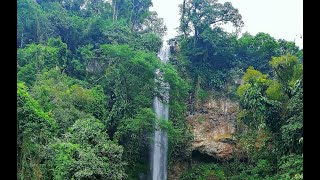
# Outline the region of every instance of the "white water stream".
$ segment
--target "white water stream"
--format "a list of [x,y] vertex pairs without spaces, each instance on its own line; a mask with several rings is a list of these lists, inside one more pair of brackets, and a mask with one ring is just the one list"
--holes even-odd
[[[152,150],[151,155],[151,172],[152,180],[167,180],[167,154],[168,144],[167,133],[161,130],[158,123],[156,122],[153,142],[151,150]],[[155,97],[153,103],[153,107],[155,111],[157,120],[162,121],[164,120],[167,121],[169,116],[169,90],[170,88],[168,83],[164,81],[163,77],[163,73],[158,69],[156,71],[156,76],[155,80],[157,85],[156,90],[159,95]],[[158,56],[163,63],[165,63],[169,60],[170,48],[167,44],[165,39],[161,48],[158,54]]]

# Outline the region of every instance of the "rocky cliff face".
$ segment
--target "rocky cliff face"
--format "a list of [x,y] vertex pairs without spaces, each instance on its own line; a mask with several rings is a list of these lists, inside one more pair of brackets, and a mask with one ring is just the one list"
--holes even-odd
[[229,160],[232,156],[232,152],[235,147],[235,141],[233,135],[235,131],[235,123],[236,115],[238,108],[238,104],[227,99],[212,99],[200,106],[200,108],[192,115],[188,115],[187,119],[189,123],[192,127],[192,132],[194,136],[194,139],[192,143],[192,151],[197,151],[203,154],[208,155],[216,159],[221,160]]

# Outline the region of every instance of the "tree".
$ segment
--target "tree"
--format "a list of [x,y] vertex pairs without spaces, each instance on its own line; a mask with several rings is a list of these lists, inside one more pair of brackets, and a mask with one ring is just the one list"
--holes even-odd
[[122,159],[123,148],[115,143],[109,140],[104,126],[101,122],[90,115],[85,116],[85,117],[78,119],[70,129],[66,139],[63,140],[67,142],[60,141],[52,145],[55,151],[56,155],[54,159],[54,177],[58,179],[60,178],[92,179],[106,179],[111,180],[116,179],[118,180],[125,179],[126,175],[124,172],[124,166],[125,164]]
[[283,39],[279,39],[278,42],[280,50],[278,51],[280,51],[280,55],[284,55],[288,53],[293,55],[297,57],[301,63],[302,59],[303,61],[303,51],[299,49],[299,47],[295,44],[296,43],[291,41],[287,41]]
[[21,48],[26,46],[27,44],[32,43],[42,43],[47,39],[48,35],[48,28],[49,26],[47,17],[41,6],[33,0],[18,0],[17,3],[17,9],[18,7],[17,16],[17,47]]
[[87,1],[83,0],[62,0],[64,1],[60,1],[64,8],[68,10],[69,11],[79,12],[82,5],[85,5],[83,4]]
[[218,26],[221,24],[225,24],[231,22],[237,29],[243,26],[242,18],[237,9],[234,8],[230,2],[228,2],[221,4],[216,0],[189,0],[183,3],[182,9],[181,11],[183,16],[181,18],[181,23],[180,27],[182,31],[188,34],[186,30],[194,30],[194,35],[197,39],[203,31],[207,28],[213,28]]
[[[239,30],[243,25],[241,16],[231,3],[220,4],[217,0],[184,0],[181,6],[180,30],[183,34],[169,40],[171,55],[167,64],[163,64],[156,55],[161,46],[166,30],[163,20],[156,13],[149,10],[152,5],[152,0],[18,0],[17,39],[17,116],[17,168],[18,179],[140,179],[141,173],[147,174],[149,158],[146,154],[149,150],[155,123],[159,123],[159,128],[167,132],[168,142],[168,160],[169,168],[178,160],[189,161],[192,134],[185,118],[193,110],[191,105],[205,101],[212,92],[216,95],[230,98],[239,84],[238,92],[241,110],[238,117],[237,129],[241,133],[237,138],[237,147],[248,155],[234,163],[236,174],[233,179],[245,179],[249,177],[260,179],[285,179],[302,177],[303,105],[303,81],[302,74],[303,52],[292,42],[277,40],[265,33],[259,33],[254,36],[245,33],[240,39],[237,33],[229,33],[224,31],[221,25],[230,23]],[[169,84],[169,113],[169,121],[164,121],[154,116],[152,99],[159,95],[158,84],[155,80],[157,68],[163,73],[163,80]],[[191,174],[185,173],[184,178],[228,178],[229,172],[218,166],[207,165],[194,169]],[[238,78],[243,75],[244,69],[247,69],[241,82]],[[271,58],[270,66],[266,65]]]
[[29,95],[28,88],[22,83],[18,83],[17,86],[17,141],[17,173],[19,179],[40,179],[48,176],[50,171],[48,167],[48,161],[47,161],[49,154],[47,147],[49,141],[55,134],[57,126],[55,121],[50,114],[44,111],[39,104],[34,98]]
[[110,45],[106,44],[100,47],[101,54],[101,58],[107,60],[106,64],[108,64],[105,71],[105,80],[101,82],[105,87],[107,92],[107,96],[110,101],[107,107],[110,111],[108,119],[110,137],[113,137],[113,133],[116,131],[119,121],[129,118],[134,116],[140,108],[148,107],[152,107],[152,102],[154,82],[154,70],[158,67],[160,67],[160,62],[153,53],[141,51],[135,51],[127,45]]
[[267,109],[266,106],[265,91],[269,85],[270,81],[271,80],[267,79],[267,75],[263,74],[252,67],[249,67],[243,77],[244,83],[243,85],[239,86],[238,90],[238,94],[240,98],[241,107],[242,107],[247,110],[243,112],[247,115],[243,118],[246,122],[245,123],[251,127],[258,128],[259,125],[264,124],[266,119],[265,114]]
[[153,5],[151,0],[114,0],[112,1],[113,7],[113,21],[117,20],[119,18],[127,19],[130,24],[132,31],[136,31],[141,28],[141,26],[144,21],[149,15],[149,7]]
[[268,34],[264,33],[259,33],[254,36],[250,35],[249,33],[245,33],[238,41],[237,51],[237,55],[242,67],[244,68],[248,68],[250,66],[254,66],[255,68],[263,73],[268,73],[270,76],[272,71],[270,66],[267,66],[268,63],[273,56],[275,56],[279,55],[279,46],[276,40]]
[[41,73],[41,72],[55,68],[59,69],[62,74],[67,67],[67,63],[69,56],[69,51],[66,44],[62,42],[60,38],[49,38],[46,45],[38,44],[30,44],[23,48],[19,48],[17,54],[17,62],[19,66],[18,71],[18,80],[26,82],[26,85],[31,86],[36,79],[36,75]]
[[[220,5],[217,0],[206,0],[202,1],[198,0],[190,0],[184,1],[180,9],[181,16],[180,21],[180,30],[184,33],[184,38],[179,39],[180,42],[181,52],[191,63],[187,67],[194,82],[194,85],[199,84],[199,87],[207,90],[211,89],[222,90],[226,84],[229,75],[225,72],[234,67],[236,58],[235,53],[237,42],[236,36],[232,34],[223,31],[220,25],[228,23],[233,23],[231,24],[239,30],[243,25],[242,18],[237,9],[234,8],[231,3],[228,2]],[[195,98],[198,91],[198,87],[194,87],[194,96]]]
[[[155,95],[154,88],[155,70],[159,68],[167,73],[165,79],[171,83],[172,93],[171,105],[172,123],[164,125],[171,139],[170,150],[170,157],[185,156],[184,150],[190,136],[184,118],[186,107],[183,103],[187,95],[188,86],[171,65],[165,65],[160,62],[156,55],[162,43],[161,38],[166,30],[162,19],[154,12],[150,12],[151,0],[117,0],[110,2],[99,0],[90,1],[76,0],[18,0],[17,64],[18,88],[18,156],[17,166],[19,179],[116,179],[137,178],[141,167],[147,172],[148,157],[143,154],[150,148],[148,133],[153,131],[154,114],[152,110],[152,100]],[[142,138],[144,143],[138,143]],[[136,169],[130,171],[131,166]]]
[[109,17],[109,16],[111,13],[111,4],[110,6],[109,2],[101,0],[89,0],[91,1],[86,1],[83,6],[83,10],[84,8],[85,10],[90,13],[88,15],[92,16],[105,17]]
[[[118,129],[114,136],[114,138],[121,144],[123,144],[124,150],[124,158],[127,163],[128,161],[128,166],[126,172],[128,172],[129,176],[133,176],[133,177],[137,178],[138,173],[142,173],[140,167],[147,167],[147,163],[150,157],[145,155],[145,152],[149,150],[149,147],[152,141],[151,136],[154,129],[155,115],[151,108],[141,108],[134,117],[123,120],[119,122]],[[144,173],[148,173],[146,170],[149,168],[145,168]],[[131,150],[134,149],[134,151]]]
[[37,74],[41,73],[43,70],[47,70],[56,67],[57,64],[58,66],[58,49],[52,47],[46,46],[39,44],[30,44],[24,48],[22,48],[18,49],[17,54],[17,62],[19,66],[18,73],[18,81],[23,81],[27,83],[26,85],[31,86],[35,80]]
[[149,16],[150,16],[148,10],[151,5],[152,7],[152,1],[150,0],[133,0],[129,2],[133,3],[131,5],[131,6],[130,18],[129,19],[132,24],[132,29],[134,30],[138,30],[141,26],[145,19]]
[[166,34],[167,28],[164,24],[163,19],[164,18],[159,18],[157,12],[153,11],[151,11],[147,17],[143,22],[140,28],[139,27],[139,32],[144,33],[152,32],[160,37],[162,37]]
[[287,117],[286,118],[281,128],[282,143],[281,146],[284,153],[285,154],[289,152],[291,154],[296,153],[294,154],[299,154],[303,152],[303,147],[301,143],[300,142],[302,138],[303,140],[303,102],[302,104],[303,98],[303,90],[300,86],[299,89],[297,93],[289,100],[287,108],[288,112],[285,117]]
[[60,37],[58,38],[49,38],[47,44],[50,47],[57,48],[58,63],[57,61],[56,66],[59,67],[61,73],[62,73],[66,70],[67,66],[68,56],[70,52],[69,51],[66,43],[62,42],[61,38]]
[[302,61],[303,52],[292,42],[287,41],[281,39],[277,40],[268,34],[260,32],[254,36],[246,32],[238,41],[236,50],[237,58],[240,63],[240,67],[247,68],[250,66],[254,66],[258,70],[264,73],[269,73],[267,74],[272,75],[272,66],[266,66],[272,57],[276,57],[285,55],[289,53],[298,57]]
[[[249,155],[256,158],[250,161],[260,163],[262,158],[267,158],[272,165],[271,166],[276,167],[278,174],[275,175],[275,178],[283,178],[288,179],[299,178],[303,175],[302,170],[302,158],[301,153],[303,152],[301,142],[303,139],[303,92],[302,69],[302,64],[298,63],[297,57],[288,54],[284,56],[274,57],[269,63],[276,73],[273,79],[268,79],[267,76],[252,68],[248,68],[243,78],[244,84],[238,87],[238,92],[240,99],[241,111],[238,118],[247,125],[246,131],[253,132],[247,135],[243,133],[240,136],[240,141],[245,148],[251,143],[255,143],[255,147],[260,140],[259,133],[263,129],[267,130],[267,137],[266,141],[269,145],[262,148],[262,152]],[[262,154],[271,150],[275,157],[270,157],[270,152],[263,155]],[[253,169],[248,171],[252,173]],[[259,174],[263,171],[260,169]],[[258,133],[253,133],[257,130]]]
[[302,64],[298,63],[298,59],[294,56],[289,54],[286,54],[286,55],[278,57],[273,57],[270,63],[275,73],[276,77],[278,81],[281,85],[284,91],[289,97],[290,99],[294,94],[294,87],[300,83],[301,83],[302,77],[302,71],[303,67]]
[[59,70],[52,69],[37,76],[36,83],[32,85],[31,91],[32,95],[37,99],[40,104],[44,109],[52,114],[57,122],[58,128],[58,136],[62,136],[65,131],[79,118],[88,113],[101,120],[105,121],[106,117],[106,109],[105,111],[106,101],[105,96],[103,90],[100,86],[94,86],[90,88],[86,88],[87,83],[69,77],[65,74],[60,74]]

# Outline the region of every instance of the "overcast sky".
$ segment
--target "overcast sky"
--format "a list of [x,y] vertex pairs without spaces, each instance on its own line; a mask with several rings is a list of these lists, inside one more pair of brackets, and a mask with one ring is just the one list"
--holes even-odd
[[[285,39],[289,41],[295,41],[297,45],[301,48],[303,48],[302,40],[301,36],[303,36],[303,0],[219,0],[220,4],[228,1],[231,2],[234,7],[237,8],[242,16],[245,25],[242,30],[243,33],[247,31],[251,34],[254,35],[259,32],[264,32],[269,34],[277,39]],[[182,4],[183,0],[153,0],[153,6],[151,10],[157,11],[159,16],[160,17],[164,18],[164,21],[167,26],[168,30],[168,37],[173,37],[177,34],[176,32],[176,28],[179,24],[179,11],[178,4]],[[228,27],[227,31],[231,32],[233,29]]]

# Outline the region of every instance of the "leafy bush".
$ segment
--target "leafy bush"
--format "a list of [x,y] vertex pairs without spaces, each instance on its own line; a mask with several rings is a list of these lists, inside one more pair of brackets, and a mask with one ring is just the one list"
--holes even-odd
[[222,168],[220,167],[216,164],[205,164],[203,165],[199,165],[195,167],[194,167],[186,172],[181,176],[180,180],[215,180],[213,179],[222,180],[226,180],[225,174]]

